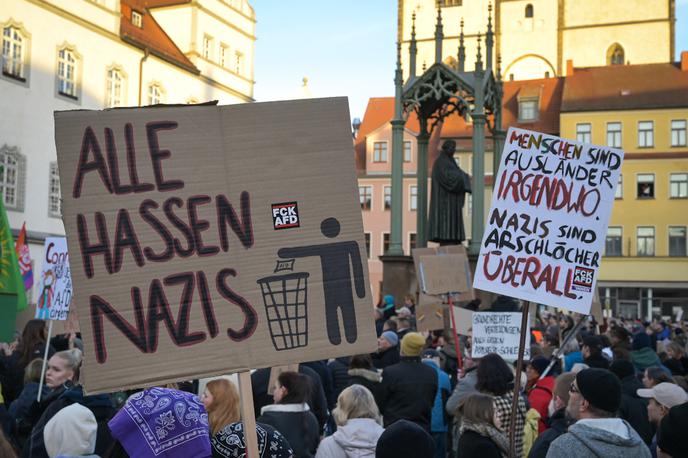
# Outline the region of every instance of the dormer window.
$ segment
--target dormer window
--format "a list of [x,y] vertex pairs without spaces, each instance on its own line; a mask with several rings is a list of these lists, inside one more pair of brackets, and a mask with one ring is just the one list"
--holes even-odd
[[525,98],[518,100],[519,108],[519,122],[523,122],[536,121],[538,118],[538,98]]
[[142,14],[136,11],[132,11],[131,20],[132,23],[135,27],[142,28]]

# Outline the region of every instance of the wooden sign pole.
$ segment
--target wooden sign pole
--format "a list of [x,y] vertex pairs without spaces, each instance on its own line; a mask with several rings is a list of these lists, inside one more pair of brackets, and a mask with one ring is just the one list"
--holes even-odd
[[458,369],[461,370],[463,369],[463,361],[458,341],[459,341],[459,336],[457,332],[457,329],[454,314],[454,310],[453,299],[451,294],[449,294],[448,297],[449,310],[454,339],[455,350],[457,357]]
[[247,458],[259,458],[259,451],[257,438],[255,414],[253,401],[251,380],[250,371],[238,373],[240,398],[241,400],[241,414],[244,430],[244,437],[246,446]]
[[522,311],[522,316],[520,332],[520,339],[517,363],[514,384],[514,388],[511,412],[511,418],[509,430],[509,458],[516,458],[515,443],[515,433],[516,417],[518,409],[518,402],[520,395],[520,387],[521,375],[523,364],[524,351],[525,347],[528,324],[528,320],[530,301],[526,301]]

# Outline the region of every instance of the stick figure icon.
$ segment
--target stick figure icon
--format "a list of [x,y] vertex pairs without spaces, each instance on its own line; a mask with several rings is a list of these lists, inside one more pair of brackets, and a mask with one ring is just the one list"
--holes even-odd
[[[359,298],[365,298],[365,285],[361,257],[358,243],[353,241],[344,241],[289,248],[281,248],[278,252],[278,256],[282,258],[290,258],[319,256],[321,261],[328,338],[333,345],[340,345],[341,337],[337,310],[340,309],[344,322],[345,337],[348,343],[354,343],[357,339],[357,332],[351,273],[353,268],[353,279],[356,293]],[[340,232],[340,223],[335,217],[325,218],[321,223],[321,233],[326,237],[332,239],[338,236]]]

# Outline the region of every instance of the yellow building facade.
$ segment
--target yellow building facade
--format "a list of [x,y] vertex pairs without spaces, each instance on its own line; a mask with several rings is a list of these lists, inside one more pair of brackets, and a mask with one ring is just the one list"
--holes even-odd
[[[571,60],[579,67],[603,66],[612,63],[637,64],[671,62],[674,54],[675,3],[671,0],[440,0],[444,38],[443,49],[443,60],[456,59],[459,42],[460,24],[463,18],[467,69],[473,69],[477,49],[478,33],[482,34],[484,60],[484,39],[488,18],[488,5],[492,5],[492,22],[495,35],[495,59],[501,55],[501,68],[505,79],[534,79],[566,75],[566,61]],[[417,61],[419,68],[434,63],[435,49],[434,38],[437,15],[436,0],[399,0],[399,39],[402,43],[402,63],[404,71],[408,71],[408,51],[414,15],[418,50]]]
[[686,130],[688,122],[688,53],[684,53],[684,69],[679,65],[626,66],[576,70],[567,79],[563,97],[560,123],[562,136],[596,144],[619,147],[625,151],[625,157],[605,244],[605,254],[598,281],[601,297],[620,315],[630,317],[674,316],[680,307],[688,305],[688,260],[686,246],[688,223],[688,147]]

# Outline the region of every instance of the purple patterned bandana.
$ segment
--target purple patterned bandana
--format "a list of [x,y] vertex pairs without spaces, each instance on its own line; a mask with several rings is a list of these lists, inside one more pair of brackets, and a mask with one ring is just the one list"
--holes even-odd
[[118,412],[108,424],[113,436],[119,441],[130,456],[140,458],[180,457],[189,458],[207,458],[211,456],[211,448],[207,412],[197,396],[181,391],[157,387],[147,389],[130,397],[123,408]]

